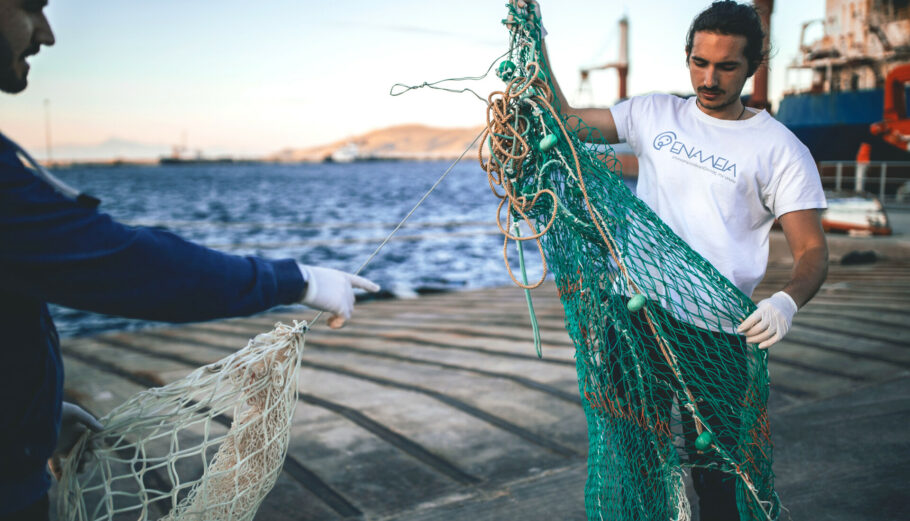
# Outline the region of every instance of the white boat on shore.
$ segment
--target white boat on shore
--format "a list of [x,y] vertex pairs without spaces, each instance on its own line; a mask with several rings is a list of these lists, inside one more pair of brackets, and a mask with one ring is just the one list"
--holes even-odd
[[826,232],[836,232],[865,235],[892,235],[892,230],[885,209],[877,197],[867,192],[839,191],[841,192],[826,191],[828,207],[822,214],[822,225]]

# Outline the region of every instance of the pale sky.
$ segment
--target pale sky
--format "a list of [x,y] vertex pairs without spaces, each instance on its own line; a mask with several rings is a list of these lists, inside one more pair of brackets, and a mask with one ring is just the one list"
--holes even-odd
[[[445,78],[480,75],[508,46],[507,30],[499,23],[506,14],[505,0],[415,1],[216,0],[51,0],[47,12],[58,42],[32,59],[28,90],[16,96],[0,95],[0,130],[43,157],[45,138],[44,100],[49,100],[54,145],[95,144],[113,138],[156,144],[186,143],[207,153],[266,154],[287,147],[307,147],[394,124],[417,122],[437,126],[480,126],[483,122],[485,105],[472,96],[421,89],[396,98],[388,94],[393,83],[418,84]],[[579,67],[615,60],[618,50],[617,20],[625,13],[630,21],[630,58],[629,91],[632,95],[656,91],[691,92],[684,57],[684,36],[692,18],[710,1],[670,0],[603,1],[541,0],[543,16],[554,73],[571,99],[577,91]],[[776,1],[772,22],[771,97],[775,102],[783,91],[786,65],[796,56],[801,23],[824,16],[824,0]],[[596,104],[608,106],[618,97],[614,70],[591,75]],[[503,84],[494,76],[484,81],[462,83],[484,95]]]

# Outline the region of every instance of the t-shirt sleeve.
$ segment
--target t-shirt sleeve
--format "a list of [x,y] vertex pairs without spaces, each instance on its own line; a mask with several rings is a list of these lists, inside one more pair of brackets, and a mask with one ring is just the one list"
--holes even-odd
[[827,209],[827,204],[817,167],[808,149],[804,149],[795,159],[777,173],[763,195],[765,206],[769,208],[776,218],[790,212],[809,209]]
[[634,138],[633,118],[631,117],[631,113],[635,107],[632,106],[636,99],[634,97],[623,101],[613,106],[610,110],[616,126],[619,142],[623,142],[628,143],[635,150],[637,144]]

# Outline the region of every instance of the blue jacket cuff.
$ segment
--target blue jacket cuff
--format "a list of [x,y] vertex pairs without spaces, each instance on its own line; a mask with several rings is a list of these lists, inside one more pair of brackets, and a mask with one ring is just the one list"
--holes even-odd
[[283,304],[292,304],[300,302],[303,298],[305,288],[305,284],[300,270],[296,262],[292,259],[281,260],[273,261],[278,287],[277,301]]

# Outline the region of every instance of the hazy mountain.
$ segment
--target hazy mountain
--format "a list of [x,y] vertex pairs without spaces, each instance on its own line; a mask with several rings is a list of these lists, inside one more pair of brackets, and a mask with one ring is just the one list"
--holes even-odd
[[[458,157],[480,132],[483,127],[467,128],[438,128],[415,124],[406,124],[376,130],[357,136],[350,137],[333,143],[305,148],[293,148],[285,149],[267,158],[271,160],[287,162],[368,159],[450,159]],[[468,153],[468,157],[477,157],[477,144]]]

